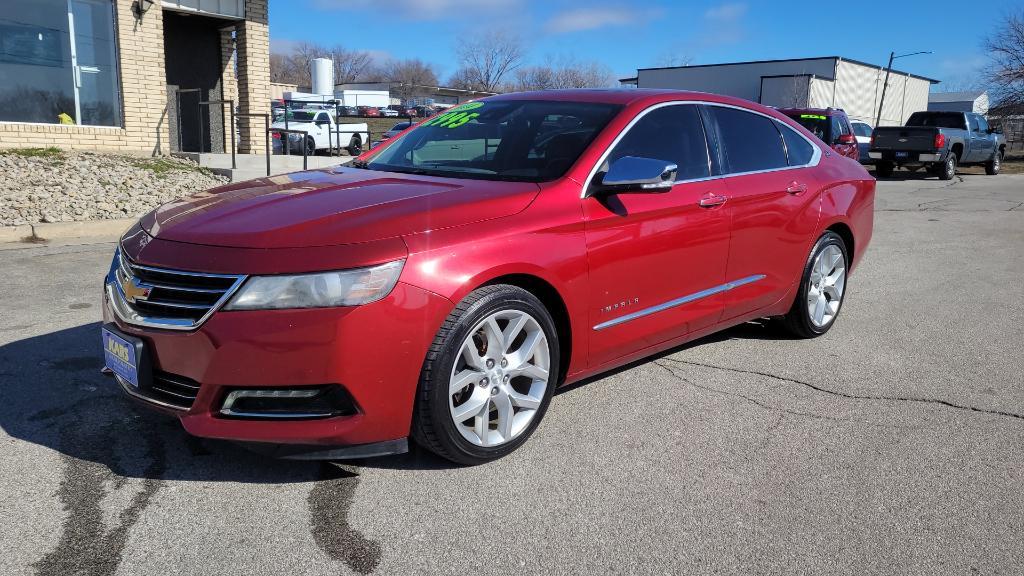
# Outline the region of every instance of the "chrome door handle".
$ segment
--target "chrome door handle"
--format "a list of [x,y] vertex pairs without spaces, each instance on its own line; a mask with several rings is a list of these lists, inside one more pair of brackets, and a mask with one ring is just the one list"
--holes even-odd
[[727,199],[725,196],[716,195],[709,193],[701,198],[698,203],[700,207],[709,208],[721,205],[725,203]]
[[789,185],[786,190],[787,193],[795,195],[799,195],[803,193],[807,190],[807,185],[793,181]]

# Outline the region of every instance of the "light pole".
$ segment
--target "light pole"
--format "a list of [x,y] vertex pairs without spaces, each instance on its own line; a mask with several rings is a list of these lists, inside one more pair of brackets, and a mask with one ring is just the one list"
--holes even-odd
[[886,69],[885,81],[883,85],[883,89],[876,117],[875,127],[879,126],[887,87],[893,62],[896,59],[914,55],[927,54],[932,54],[931,50],[911,53],[896,56],[894,52],[891,52],[887,68]]

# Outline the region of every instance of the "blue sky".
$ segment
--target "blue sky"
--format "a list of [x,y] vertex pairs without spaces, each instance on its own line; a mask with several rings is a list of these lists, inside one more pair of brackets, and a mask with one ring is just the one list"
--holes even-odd
[[618,77],[633,76],[636,68],[666,65],[675,56],[687,56],[693,64],[837,55],[885,66],[890,50],[902,53],[930,50],[935,53],[897,60],[894,68],[958,84],[975,77],[986,61],[980,41],[1018,1],[990,0],[978,5],[984,9],[964,9],[964,2],[904,0],[840,2],[666,1],[544,0],[270,0],[271,49],[284,52],[292,42],[305,40],[371,51],[378,59],[418,57],[435,64],[443,82],[456,68],[454,48],[458,35],[479,30],[505,30],[518,34],[527,42],[529,63],[569,59],[604,62]]

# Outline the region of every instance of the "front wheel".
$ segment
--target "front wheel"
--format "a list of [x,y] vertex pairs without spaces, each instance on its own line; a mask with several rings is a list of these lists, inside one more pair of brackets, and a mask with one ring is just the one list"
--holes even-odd
[[306,154],[308,156],[314,156],[316,153],[316,145],[315,140],[311,137],[307,137],[305,142]]
[[806,263],[796,298],[790,310],[782,321],[783,326],[792,334],[801,338],[810,338],[822,335],[830,329],[839,313],[845,296],[848,256],[845,243],[838,234],[830,231],[822,235],[813,247]]
[[421,445],[440,456],[460,464],[479,464],[505,456],[523,444],[539,424],[547,409],[559,374],[559,340],[550,314],[542,303],[530,292],[512,285],[493,285],[477,289],[460,302],[444,322],[427,354],[418,389],[412,430],[413,438]]
[[1000,172],[1001,166],[1001,160],[1002,154],[998,149],[994,153],[992,158],[987,162],[985,166],[985,170],[987,175],[996,175]]

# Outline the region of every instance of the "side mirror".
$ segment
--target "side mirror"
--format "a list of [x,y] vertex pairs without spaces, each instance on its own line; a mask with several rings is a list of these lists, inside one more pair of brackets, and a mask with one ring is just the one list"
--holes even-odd
[[837,144],[844,145],[854,145],[858,143],[855,136],[851,134],[841,134],[837,140]]
[[593,185],[595,192],[600,193],[660,193],[669,191],[675,183],[678,168],[676,164],[662,160],[641,157],[625,156],[613,162],[599,183]]

